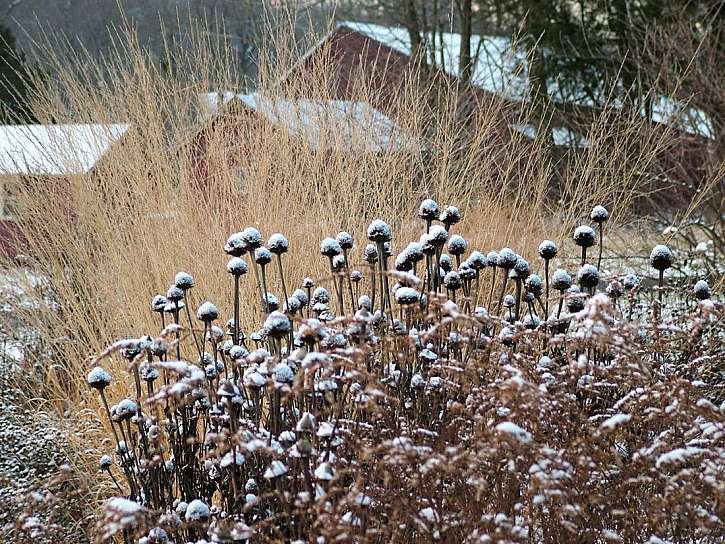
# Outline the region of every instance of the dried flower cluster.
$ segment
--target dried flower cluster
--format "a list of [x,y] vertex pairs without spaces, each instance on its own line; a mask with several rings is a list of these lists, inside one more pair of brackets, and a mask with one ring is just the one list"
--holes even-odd
[[[231,236],[224,246],[233,283],[230,302],[199,305],[195,320],[185,301],[198,281],[180,272],[170,290],[152,301],[163,331],[159,336],[119,341],[96,358],[87,383],[99,392],[109,419],[116,450],[100,458],[100,469],[112,477],[119,494],[106,502],[98,525],[100,537],[137,542],[426,542],[717,542],[723,534],[725,406],[720,392],[723,354],[723,310],[704,281],[692,286],[689,297],[672,297],[664,279],[674,257],[664,245],[655,247],[650,261],[661,279],[648,309],[634,312],[646,288],[636,276],[605,280],[586,255],[598,236],[588,224],[576,229],[573,240],[582,248],[579,271],[551,270],[559,249],[549,240],[539,246],[543,275],[513,250],[475,251],[454,229],[461,211],[426,200],[419,206],[424,232],[395,255],[393,229],[380,219],[370,223],[364,245],[346,231],[322,241],[319,252],[331,271],[323,286],[308,278],[290,292],[283,273],[289,245],[282,234],[273,234],[266,245],[254,227]],[[239,327],[240,281],[255,282],[261,329],[244,331]],[[101,367],[117,356],[126,360],[133,397],[107,400],[106,389],[115,377]],[[597,205],[590,217],[599,230],[600,260],[607,210]],[[282,286],[281,301],[268,290],[273,274]],[[359,254],[360,271],[352,266]]]

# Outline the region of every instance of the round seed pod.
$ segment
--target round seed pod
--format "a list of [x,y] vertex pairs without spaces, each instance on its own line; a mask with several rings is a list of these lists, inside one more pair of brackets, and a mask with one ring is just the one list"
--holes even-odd
[[244,259],[237,257],[232,257],[227,264],[227,271],[234,276],[241,276],[247,273],[248,269],[247,265]]
[[568,290],[572,285],[572,278],[565,270],[561,269],[557,269],[552,276],[551,284],[553,288],[557,290],[562,292]]
[[672,266],[674,259],[672,252],[666,245],[656,245],[653,249],[650,255],[650,263],[653,268],[659,271],[664,271]]
[[506,247],[501,249],[498,253],[497,258],[497,266],[505,269],[510,270],[514,268],[518,259],[518,255],[514,251]]
[[243,237],[243,233],[240,232],[230,235],[226,242],[224,246],[224,251],[229,255],[235,257],[240,257],[245,254],[247,250],[246,243]]
[[456,271],[451,271],[446,274],[443,282],[446,288],[452,291],[460,289],[462,285],[462,281],[460,275]]
[[242,231],[241,236],[248,250],[254,250],[262,245],[262,238],[260,232],[256,228],[252,227],[248,227]]
[[315,283],[311,278],[307,277],[305,277],[302,282],[301,286],[306,289],[310,289],[315,287]]
[[340,246],[343,250],[347,250],[352,249],[353,245],[353,238],[351,234],[345,231],[341,231],[336,235],[336,240]]
[[332,262],[331,264],[332,270],[336,272],[340,272],[344,271],[346,262],[343,255],[337,255],[332,258]]
[[318,287],[313,291],[312,298],[312,303],[315,304],[319,303],[328,304],[330,301],[330,293],[326,288],[322,287]]
[[599,282],[600,276],[597,268],[589,264],[584,264],[579,270],[577,275],[577,279],[580,286],[591,289],[596,287]]
[[452,262],[450,256],[445,254],[442,254],[440,258],[440,268],[446,273],[451,271],[452,269]]
[[595,243],[595,230],[585,224],[576,228],[574,232],[573,239],[576,245],[580,247],[584,247],[588,248],[593,246]]
[[447,248],[449,253],[453,255],[462,255],[467,249],[467,243],[463,237],[459,235],[452,235],[448,241],[448,245]]
[[265,265],[269,264],[272,260],[272,254],[269,249],[264,246],[260,246],[254,250],[254,259],[257,264],[261,265]]
[[394,263],[394,267],[396,271],[403,271],[403,272],[412,270],[413,267],[411,262],[410,262],[407,254],[405,250],[399,254],[396,258]]
[[529,264],[526,260],[519,256],[514,266],[514,270],[518,273],[519,278],[524,279],[530,274],[530,269]]
[[358,307],[359,309],[363,309],[369,311],[371,308],[372,304],[370,296],[366,295],[361,295],[358,299]]
[[309,303],[309,299],[306,292],[304,290],[300,289],[296,289],[292,294],[291,296],[297,299],[300,303],[301,307],[305,307]]
[[289,296],[286,302],[285,311],[292,315],[296,314],[302,307],[302,305],[298,298],[293,296]]
[[623,287],[621,283],[617,280],[613,280],[607,285],[606,292],[609,297],[615,300],[622,296],[623,292]]
[[543,290],[543,283],[541,278],[536,274],[530,274],[526,279],[524,284],[527,291],[532,294],[536,297],[540,296]]
[[268,311],[273,311],[279,309],[279,302],[277,298],[274,294],[267,292],[266,295],[266,300],[261,301],[264,305],[265,301],[267,306]]
[[350,272],[350,279],[353,283],[357,283],[361,281],[363,278],[363,273],[357,270],[354,270]]
[[693,286],[693,293],[695,297],[699,300],[705,300],[711,298],[711,290],[709,284],[704,280],[700,280]]
[[320,247],[320,251],[323,256],[333,257],[342,253],[342,249],[339,243],[335,239],[330,237],[326,237],[321,243]]
[[185,520],[190,523],[207,522],[210,516],[210,510],[208,505],[204,502],[198,499],[195,499],[188,504],[185,514]]
[[549,240],[543,240],[538,247],[538,252],[541,258],[545,260],[550,260],[554,258],[558,253],[558,249],[556,245],[553,241]]
[[189,274],[183,271],[176,274],[174,282],[175,286],[185,291],[192,288],[194,286],[194,282],[193,277]]
[[473,251],[469,256],[467,260],[468,263],[471,268],[476,271],[480,271],[486,267],[488,263],[487,258],[481,252],[477,251]]
[[380,243],[390,241],[392,237],[391,229],[389,225],[380,219],[373,220],[368,227],[367,232],[368,239],[373,242]]
[[101,456],[99,462],[99,468],[102,470],[108,470],[113,464],[113,460],[111,456],[106,454]]
[[511,294],[507,294],[504,298],[502,303],[504,307],[508,308],[512,308],[515,304],[515,299]]
[[419,217],[427,221],[432,221],[436,219],[439,213],[439,205],[433,200],[427,197],[420,205],[418,212]]
[[492,251],[488,253],[486,257],[487,261],[487,265],[490,267],[494,267],[494,268],[498,266],[498,254],[496,251]]
[[419,244],[421,245],[421,249],[424,255],[432,256],[436,253],[436,249],[431,241],[430,237],[427,233],[423,233],[419,240]]
[[446,242],[448,238],[448,232],[443,226],[439,225],[433,225],[430,229],[428,236],[428,240],[434,247],[438,248],[442,248]]
[[151,303],[151,307],[154,312],[163,312],[165,307],[168,302],[168,299],[162,295],[158,295],[154,296]]
[[169,541],[169,537],[167,533],[164,529],[159,527],[155,527],[149,531],[148,536],[148,544],[167,544]]
[[573,286],[568,289],[568,295],[566,300],[566,304],[568,312],[572,313],[576,313],[584,309],[585,301],[586,298],[584,294],[582,294],[577,286]]
[[289,243],[285,236],[279,233],[275,233],[269,238],[267,242],[267,246],[270,252],[277,255],[281,255],[287,252],[289,248]]
[[605,207],[600,205],[596,205],[592,210],[590,216],[591,220],[600,225],[608,220],[609,216],[609,212]]
[[460,276],[462,280],[469,281],[475,279],[476,275],[475,271],[468,262],[463,262],[457,271]]
[[625,289],[630,291],[640,286],[641,280],[637,275],[633,274],[627,274],[623,279],[623,284]]
[[87,381],[90,386],[91,387],[98,390],[102,390],[111,384],[112,380],[111,374],[100,366],[96,366],[88,373],[87,377]]
[[378,259],[378,254],[377,247],[373,244],[368,244],[365,248],[363,254],[363,260],[371,264],[377,263]]
[[440,221],[445,224],[448,230],[451,226],[460,222],[461,218],[461,212],[457,207],[453,206],[448,206],[441,213],[439,217]]
[[172,303],[174,302],[169,302],[166,306],[164,310],[167,313],[172,313],[176,312],[177,308],[180,312],[185,306],[185,305],[183,301],[178,301],[180,302]]
[[217,307],[212,302],[206,301],[200,305],[197,311],[197,319],[206,323],[210,323],[215,320],[219,318],[219,311]]
[[406,306],[418,303],[420,300],[420,293],[415,289],[408,287],[399,287],[395,292],[395,299],[397,303],[401,305]]
[[172,303],[180,301],[184,298],[184,291],[176,285],[174,285],[169,288],[167,292],[166,297]]
[[284,362],[281,362],[274,366],[273,373],[273,377],[276,382],[286,384],[292,383],[294,380],[294,374],[291,368]]
[[116,407],[116,416],[122,421],[130,418],[137,414],[138,410],[138,405],[132,399],[127,398],[120,401]]
[[139,374],[141,379],[149,383],[153,383],[157,379],[159,378],[159,371],[155,368],[148,364],[144,364],[139,366]]
[[406,248],[405,252],[407,253],[408,259],[411,263],[416,263],[420,261],[424,258],[423,247],[419,242],[410,242]]

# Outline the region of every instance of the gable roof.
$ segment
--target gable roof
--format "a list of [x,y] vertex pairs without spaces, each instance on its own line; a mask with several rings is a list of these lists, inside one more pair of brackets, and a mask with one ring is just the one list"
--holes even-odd
[[389,151],[397,151],[412,147],[414,143],[390,118],[368,104],[360,101],[295,99],[276,97],[267,97],[257,93],[251,94],[238,94],[228,91],[220,93],[206,93],[199,95],[205,115],[214,115],[222,113],[225,107],[235,101],[273,125],[284,129],[293,137],[303,141],[318,149],[344,148],[350,150],[360,150],[376,152]]
[[0,175],[23,175],[54,176],[75,175],[89,172],[105,154],[113,144],[122,138],[129,128],[129,124],[67,124],[65,125],[10,125],[0,126]]

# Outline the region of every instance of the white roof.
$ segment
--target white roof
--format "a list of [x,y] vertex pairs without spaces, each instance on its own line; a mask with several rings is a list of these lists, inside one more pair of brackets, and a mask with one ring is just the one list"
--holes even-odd
[[[508,37],[471,35],[471,54],[476,56],[472,69],[471,84],[513,101],[523,101],[529,96],[528,62],[526,49],[522,47],[513,48],[512,40]],[[657,98],[655,110],[652,116],[653,121],[674,126],[689,133],[712,139],[714,133],[709,119],[705,113],[678,100],[661,96]],[[342,20],[338,25],[360,33],[406,55],[410,55],[412,50],[408,30],[401,27],[389,27],[376,24]],[[436,62],[443,71],[455,77],[459,77],[459,56],[461,37],[459,33],[443,32],[435,34],[435,40],[430,34],[425,37],[427,44],[436,44]],[[584,106],[593,106],[590,95],[583,89],[570,84],[561,87],[555,77],[547,81],[547,89],[551,100],[561,103],[574,103]],[[444,65],[439,65],[442,52]],[[600,102],[607,101],[605,96]]]
[[118,141],[126,132],[131,125],[125,124],[109,124],[105,125],[87,124],[70,124],[66,125],[10,125],[0,126],[0,175],[27,175],[60,176],[86,173],[93,168],[114,142]]
[[220,105],[224,105],[233,100],[237,100],[275,125],[284,127],[292,136],[300,139],[319,149],[340,148],[378,152],[399,150],[412,147],[413,141],[395,123],[382,113],[366,103],[354,101],[291,99],[276,97],[266,97],[259,94],[237,94],[228,91],[220,93],[206,93],[199,96],[207,113],[218,113]]

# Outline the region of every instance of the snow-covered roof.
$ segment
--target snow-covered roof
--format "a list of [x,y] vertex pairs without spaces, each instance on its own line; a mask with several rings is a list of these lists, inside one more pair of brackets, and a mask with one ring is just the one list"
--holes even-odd
[[318,149],[340,148],[378,152],[383,151],[393,151],[410,148],[415,144],[395,123],[382,113],[366,103],[356,101],[292,99],[277,97],[266,97],[259,94],[237,94],[228,91],[220,93],[205,93],[200,96],[203,108],[211,115],[220,111],[220,107],[235,99],[261,116],[274,125],[284,127],[292,137],[298,138]]
[[[474,57],[471,79],[473,85],[513,101],[524,101],[529,96],[528,59],[526,47],[514,47],[510,37],[471,35],[471,52]],[[652,121],[670,125],[686,132],[713,139],[712,125],[707,115],[702,111],[675,99],[659,96],[652,115]],[[412,49],[408,29],[353,21],[342,21],[337,25],[362,34],[402,54],[410,55]],[[424,40],[429,44],[435,43],[437,64],[445,72],[455,77],[459,76],[459,56],[461,37],[459,33],[447,32],[437,32],[435,37],[429,34]],[[556,77],[547,80],[547,89],[551,100],[560,103],[573,103],[585,106],[594,106],[589,91],[571,84],[561,86]],[[442,53],[443,64],[439,61]],[[607,101],[605,96],[600,102]]]
[[[561,146],[583,148],[589,147],[590,143],[585,137],[566,127],[552,127],[551,132],[554,145]],[[508,126],[530,139],[535,139],[538,130],[533,125],[527,124],[519,124],[515,123]]]
[[131,125],[125,124],[70,124],[66,125],[12,125],[0,126],[0,175],[28,175],[59,176],[88,173],[113,144],[123,136]]

